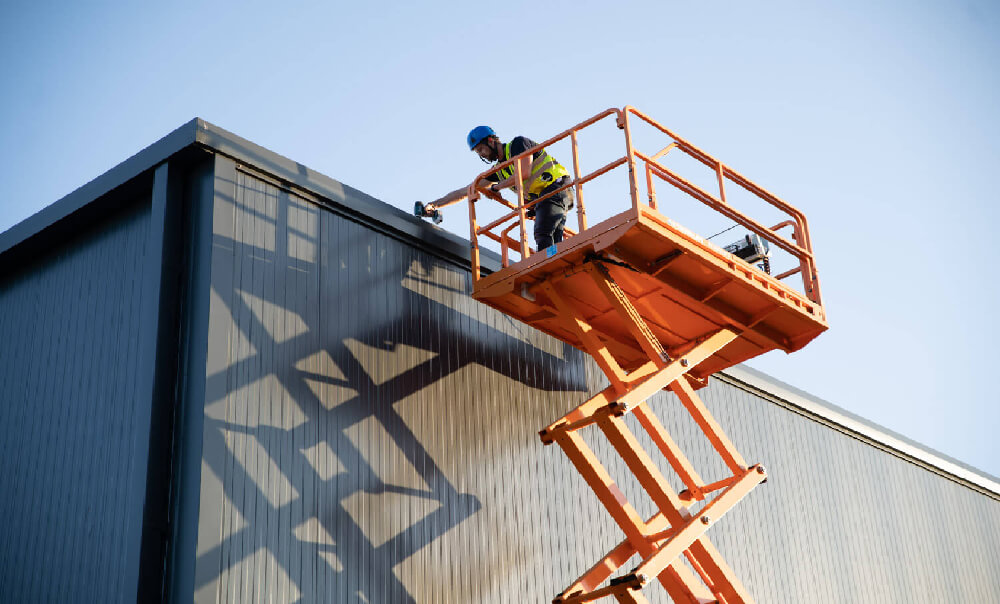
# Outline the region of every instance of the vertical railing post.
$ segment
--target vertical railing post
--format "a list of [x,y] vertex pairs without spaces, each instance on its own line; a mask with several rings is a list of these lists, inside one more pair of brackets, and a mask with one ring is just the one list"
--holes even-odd
[[472,268],[472,272],[474,283],[480,279],[480,253],[478,239],[478,228],[475,207],[475,203],[479,195],[474,184],[470,186],[468,200],[470,223],[470,242],[471,246],[470,253],[470,257]]
[[582,233],[587,227],[585,208],[582,193],[582,185],[579,181],[581,176],[579,166],[577,133],[574,129],[571,134],[571,140],[574,169],[574,179],[578,218],[579,232]]
[[[805,255],[798,255],[799,265],[799,273],[803,283],[804,291],[807,297],[814,301],[811,284],[812,280],[811,266],[811,262]],[[793,216],[791,223],[793,232],[792,236],[795,243],[802,248],[810,251],[803,238],[801,227],[801,223],[797,217]]]
[[727,203],[724,186],[724,177],[723,166],[721,162],[716,162],[716,172],[718,180],[720,196],[721,203]]
[[516,183],[516,188],[518,199],[518,208],[520,232],[520,242],[521,246],[520,251],[522,260],[528,258],[529,254],[529,247],[527,241],[525,205],[525,197],[523,187],[523,178],[522,163],[523,159],[519,159],[514,163]]
[[811,301],[821,304],[821,295],[813,257],[812,256],[813,251],[811,243],[811,239],[805,217],[800,212],[796,212],[793,216],[795,224],[795,231],[796,243],[811,254],[808,258],[804,257],[800,258],[801,273],[806,291],[807,296]]
[[629,173],[630,191],[633,208],[638,213],[639,204],[636,177],[635,172],[636,171],[635,160],[631,136],[629,120],[628,116],[631,108],[626,106],[622,111],[619,117],[619,125],[624,129],[626,141],[627,162]]
[[806,290],[806,294],[809,299],[817,304],[821,303],[821,298],[818,280],[816,273],[814,264],[812,258],[805,258],[801,264]]
[[648,162],[645,164],[646,180],[648,196],[648,204],[650,208],[655,210],[657,209],[657,205],[654,181],[652,177],[652,169]]

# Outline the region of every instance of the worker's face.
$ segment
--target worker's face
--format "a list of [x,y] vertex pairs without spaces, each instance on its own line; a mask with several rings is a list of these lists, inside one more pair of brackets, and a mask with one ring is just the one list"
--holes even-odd
[[483,140],[472,149],[483,159],[489,161],[494,161],[498,158],[496,151],[493,146],[491,137]]

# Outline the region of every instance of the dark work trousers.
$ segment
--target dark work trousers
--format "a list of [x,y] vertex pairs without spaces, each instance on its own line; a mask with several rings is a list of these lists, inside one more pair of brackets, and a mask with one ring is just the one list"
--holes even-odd
[[537,250],[541,251],[563,240],[563,234],[567,212],[573,205],[573,194],[572,189],[568,189],[547,199],[535,206],[535,213],[534,236]]

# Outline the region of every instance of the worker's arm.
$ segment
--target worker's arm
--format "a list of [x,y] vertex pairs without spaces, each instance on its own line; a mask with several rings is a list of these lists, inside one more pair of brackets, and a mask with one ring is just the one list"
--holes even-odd
[[[425,204],[427,211],[431,211],[435,209],[440,209],[454,204],[464,200],[468,197],[468,187],[464,187],[453,191],[435,200]],[[484,178],[477,181],[477,188],[487,188],[492,183]]]
[[[454,204],[464,200],[468,197],[468,187],[462,187],[424,205],[428,213]],[[484,177],[476,183],[477,188],[483,189],[488,188],[495,192],[508,188],[514,188],[518,186],[515,169],[514,175],[498,182],[492,182]],[[539,162],[548,163],[541,160],[542,155],[539,153],[529,162],[526,157],[519,160],[522,170],[522,182],[526,184],[531,181],[531,175],[540,169],[544,169],[545,165],[538,166]],[[523,137],[516,137],[515,151],[519,146],[522,151],[534,146],[534,142]]]

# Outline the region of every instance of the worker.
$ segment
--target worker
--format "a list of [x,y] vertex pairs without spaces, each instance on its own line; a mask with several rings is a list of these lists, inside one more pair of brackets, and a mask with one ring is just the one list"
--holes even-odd
[[[526,211],[535,221],[533,232],[537,250],[542,250],[562,241],[567,212],[573,207],[574,197],[571,187],[549,197]],[[524,179],[525,203],[530,202],[566,184],[570,179],[569,172],[543,149],[533,153],[529,169],[523,171]],[[536,142],[519,135],[504,145],[491,127],[479,125],[470,131],[467,137],[468,146],[485,162],[499,164],[536,146]],[[498,192],[503,189],[517,187],[515,169],[513,164],[488,175],[476,183],[477,188]],[[464,200],[467,196],[467,188],[460,188],[426,204],[417,204],[417,215],[440,218],[439,209]]]

